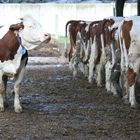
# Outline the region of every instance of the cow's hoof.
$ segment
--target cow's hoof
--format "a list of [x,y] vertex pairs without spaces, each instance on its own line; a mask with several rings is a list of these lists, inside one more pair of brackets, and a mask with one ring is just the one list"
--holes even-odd
[[111,94],[113,93],[109,90],[107,90],[107,94]]
[[125,97],[122,98],[124,103],[128,105],[129,103],[129,102],[128,98],[123,98]]
[[22,113],[23,111],[23,109],[21,108],[15,108],[15,112],[18,113]]
[[73,77],[77,77],[77,72],[73,72]]
[[0,112],[4,112],[4,107],[0,107]]
[[92,79],[88,79],[88,82],[91,84],[93,84],[93,80]]
[[97,87],[103,87],[103,85],[98,83],[97,82]]
[[114,91],[113,96],[118,98],[122,98],[122,96],[119,92],[115,92]]
[[132,107],[130,108],[135,109],[140,109],[140,105],[136,104],[134,104],[130,106]]
[[115,97],[120,98],[120,95],[116,93],[112,95]]

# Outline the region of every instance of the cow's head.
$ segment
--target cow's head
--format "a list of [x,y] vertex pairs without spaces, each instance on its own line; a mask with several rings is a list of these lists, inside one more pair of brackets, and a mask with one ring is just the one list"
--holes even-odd
[[41,26],[40,23],[30,16],[28,16],[30,15],[26,16],[20,19],[23,21],[21,21],[24,27],[25,28],[21,31],[20,31],[19,35],[20,35],[22,41],[22,45],[28,50],[34,49],[35,48],[41,43],[45,41],[45,42],[49,42],[51,38],[50,34],[46,33]]

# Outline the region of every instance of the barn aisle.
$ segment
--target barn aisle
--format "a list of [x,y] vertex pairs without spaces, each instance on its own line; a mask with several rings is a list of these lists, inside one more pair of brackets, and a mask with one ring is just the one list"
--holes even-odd
[[8,105],[5,112],[1,113],[0,118],[0,139],[3,140],[9,139],[22,140],[95,140],[119,140],[140,139],[140,127],[139,123],[140,117],[140,111],[130,109],[129,105],[125,105],[120,98],[114,97],[106,92],[104,88],[97,88],[96,84],[90,85],[85,78],[81,75],[74,79],[68,65],[63,65],[51,65],[47,67],[39,67],[34,68],[28,67],[26,73],[26,75],[23,81],[21,91],[21,101],[25,111],[21,114],[14,113],[13,108],[13,97],[10,91],[13,85],[9,81],[9,88],[7,92]]

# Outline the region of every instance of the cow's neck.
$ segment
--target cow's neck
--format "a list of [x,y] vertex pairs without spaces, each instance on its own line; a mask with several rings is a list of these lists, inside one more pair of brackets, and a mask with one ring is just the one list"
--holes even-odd
[[2,41],[0,42],[3,42],[3,48],[1,48],[5,51],[1,51],[5,53],[1,54],[0,52],[0,61],[1,59],[0,66],[0,70],[5,73],[15,75],[18,70],[19,69],[22,56],[24,55],[26,51],[21,44],[20,39],[18,35],[15,35],[10,32],[9,32],[1,39]]
[[0,50],[2,50],[0,53],[0,58],[1,62],[7,61],[9,60],[13,60],[15,56],[20,45],[20,44],[17,37],[14,33],[15,32],[10,31],[9,30],[1,40],[1,46]]

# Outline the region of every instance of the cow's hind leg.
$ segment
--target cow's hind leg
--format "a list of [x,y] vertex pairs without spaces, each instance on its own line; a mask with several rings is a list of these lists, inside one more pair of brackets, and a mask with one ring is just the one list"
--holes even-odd
[[4,74],[0,73],[0,112],[3,112],[4,110],[4,103],[5,93],[5,89],[3,79],[2,80],[3,75]]
[[115,68],[116,69],[113,69],[111,76],[111,90],[114,96],[117,96],[122,97],[122,90],[120,84],[119,80],[120,82],[120,73],[121,75],[120,71]]
[[140,106],[139,105],[136,100],[136,81],[137,83],[140,67],[140,56],[135,54],[136,55],[131,55],[129,58],[129,66],[127,74],[127,78],[129,87],[129,101],[131,105],[132,108],[136,108]]
[[135,72],[133,68],[129,68],[128,71],[127,75],[129,87],[129,101],[132,108],[137,108],[138,106],[136,101],[135,92],[135,84],[137,77],[137,72]]
[[22,68],[18,74],[17,74],[15,78],[17,79],[15,79],[16,81],[15,80],[14,91],[15,95],[14,102],[14,109],[16,113],[20,113],[24,110],[22,110],[22,106],[21,106],[19,97],[20,95],[20,85],[24,75],[25,69],[25,67],[22,67]]
[[7,106],[9,105],[5,102],[6,98],[6,93],[7,85],[8,77],[5,75],[4,74],[2,78],[4,85],[4,95],[3,93],[4,105]]
[[110,61],[108,61],[105,65],[105,86],[107,90],[107,92],[111,92],[111,77],[112,65]]

